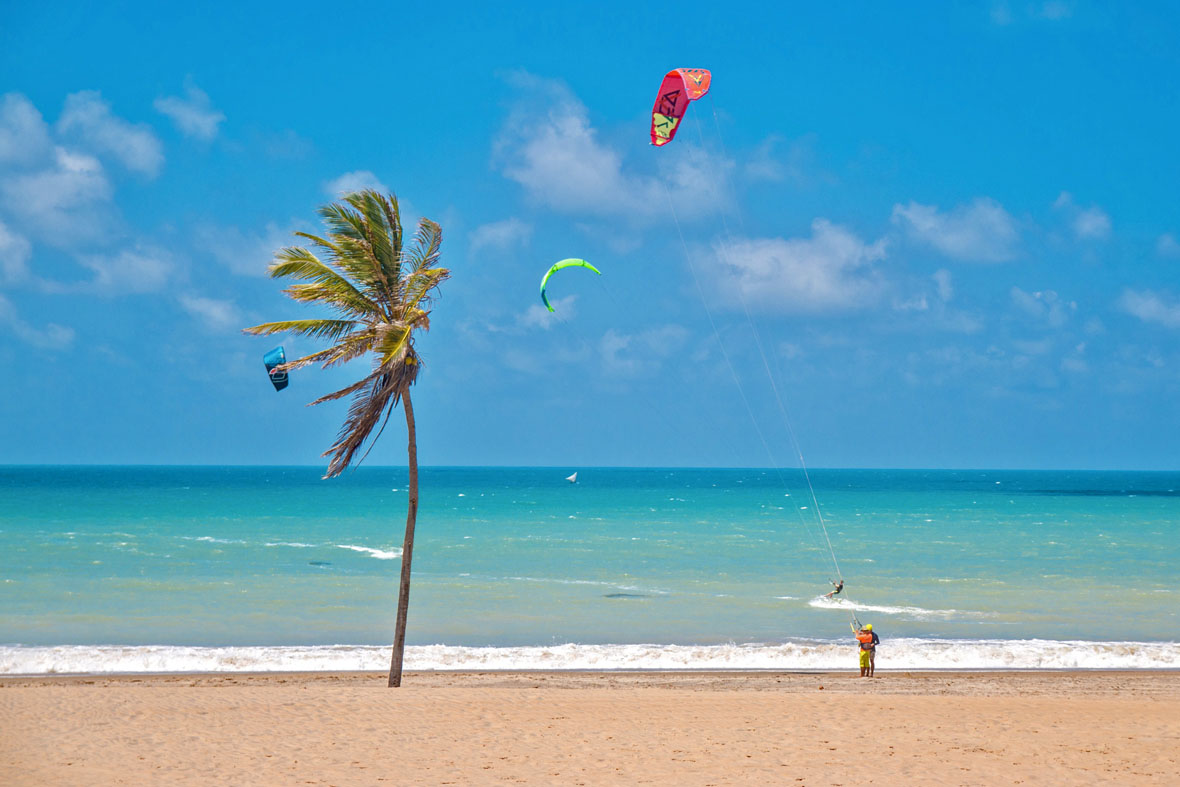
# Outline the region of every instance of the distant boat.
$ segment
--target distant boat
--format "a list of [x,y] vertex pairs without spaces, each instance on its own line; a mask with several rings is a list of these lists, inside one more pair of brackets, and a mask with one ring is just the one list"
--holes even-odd
[[577,471],[572,474],[564,479],[571,483],[577,483]]

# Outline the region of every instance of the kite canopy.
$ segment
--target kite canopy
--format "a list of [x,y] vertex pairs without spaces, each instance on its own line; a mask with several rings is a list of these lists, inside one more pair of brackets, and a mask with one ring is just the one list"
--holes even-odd
[[286,363],[284,348],[282,346],[278,346],[265,354],[263,360],[271,381],[276,391],[282,390],[288,386],[288,372],[275,368]]
[[599,271],[592,265],[584,260],[571,258],[562,260],[552,265],[544,275],[540,287],[540,291],[542,300],[550,313],[555,311],[549,302],[547,297],[546,290],[547,282],[554,273],[565,268],[572,267],[583,267],[592,271],[597,274],[601,275]]
[[651,131],[651,141],[653,145],[662,146],[672,141],[690,102],[699,99],[708,92],[711,82],[711,74],[708,70],[679,68],[668,72],[665,76],[653,107]]

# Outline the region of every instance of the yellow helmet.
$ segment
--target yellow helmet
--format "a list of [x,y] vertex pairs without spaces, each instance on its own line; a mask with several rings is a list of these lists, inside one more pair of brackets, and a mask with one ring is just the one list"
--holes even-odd
[[866,624],[863,628],[867,631],[872,631],[872,624]]

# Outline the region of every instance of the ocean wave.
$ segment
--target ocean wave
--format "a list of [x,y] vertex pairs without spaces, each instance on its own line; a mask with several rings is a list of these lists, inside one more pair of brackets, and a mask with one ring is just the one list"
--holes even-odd
[[299,548],[315,548],[317,545],[298,542],[268,542],[264,544],[267,547],[274,547],[281,546]]
[[[855,649],[849,641],[810,640],[775,644],[675,645],[638,644],[618,645],[570,644],[518,647],[407,646],[404,665],[410,670],[462,671],[467,670],[838,670],[855,669]],[[204,672],[310,671],[383,671],[388,668],[389,647],[337,645],[266,647],[96,646],[62,646],[46,647],[0,646],[0,675]],[[877,662],[882,671],[913,670],[1069,670],[1102,669],[1180,669],[1180,642],[1111,642],[1032,640],[953,640],[886,638],[879,647]]]
[[897,615],[919,620],[932,619],[947,619],[961,617],[977,618],[990,616],[988,612],[966,611],[954,609],[929,609],[913,606],[874,605],[857,602],[847,598],[828,598],[821,596],[811,599],[808,603],[810,607],[845,610],[855,612],[874,612],[882,614]]
[[402,549],[398,548],[391,550],[384,550],[355,545],[339,544],[337,548],[347,549],[367,554],[378,559],[387,560],[400,558],[402,554]]

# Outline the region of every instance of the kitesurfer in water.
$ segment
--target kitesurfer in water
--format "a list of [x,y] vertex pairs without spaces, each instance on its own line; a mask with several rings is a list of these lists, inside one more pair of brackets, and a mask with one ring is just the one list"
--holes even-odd
[[830,583],[834,585],[835,589],[824,596],[824,597],[829,599],[842,592],[844,587],[844,583],[842,579]]

